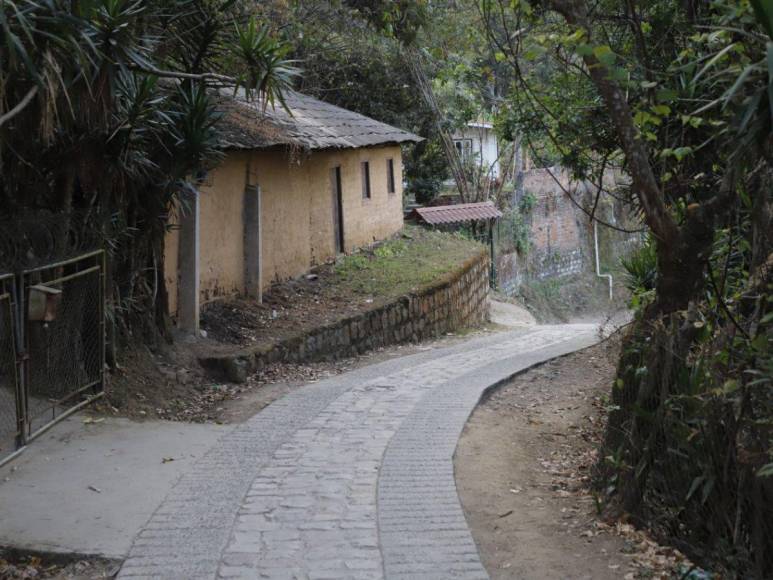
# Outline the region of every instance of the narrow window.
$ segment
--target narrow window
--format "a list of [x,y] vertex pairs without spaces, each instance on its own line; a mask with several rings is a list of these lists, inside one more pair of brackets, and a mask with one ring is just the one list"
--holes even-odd
[[332,197],[335,253],[344,253],[344,248],[343,207],[341,173],[341,166],[337,166],[331,169]]
[[465,161],[472,159],[472,139],[465,139],[463,142],[463,152],[462,156]]
[[389,194],[393,194],[396,192],[395,185],[394,164],[394,160],[390,158],[391,159],[387,159],[387,190]]
[[363,199],[371,199],[371,188],[370,179],[369,162],[365,161],[361,162],[362,184],[362,195]]
[[461,160],[466,161],[472,158],[472,139],[459,139],[454,141],[454,143]]

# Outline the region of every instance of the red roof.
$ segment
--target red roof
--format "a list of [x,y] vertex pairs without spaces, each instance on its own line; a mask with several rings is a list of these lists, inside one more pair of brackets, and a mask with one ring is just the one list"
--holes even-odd
[[499,218],[503,215],[490,200],[485,202],[417,208],[413,210],[413,214],[423,221],[429,224],[445,224],[460,223],[470,221],[493,219]]

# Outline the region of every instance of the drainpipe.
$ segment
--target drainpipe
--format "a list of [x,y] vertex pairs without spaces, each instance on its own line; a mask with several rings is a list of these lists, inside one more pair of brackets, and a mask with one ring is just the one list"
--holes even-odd
[[596,273],[597,277],[604,278],[608,278],[609,288],[609,300],[611,301],[613,298],[613,278],[611,274],[602,274],[600,270],[599,244],[598,241],[598,222],[594,218],[593,223],[594,234],[595,256],[595,261]]

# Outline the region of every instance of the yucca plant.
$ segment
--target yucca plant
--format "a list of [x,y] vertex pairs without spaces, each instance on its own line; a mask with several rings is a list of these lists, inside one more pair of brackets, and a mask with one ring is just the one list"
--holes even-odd
[[267,27],[259,25],[252,19],[246,26],[236,26],[236,34],[240,59],[244,64],[239,75],[239,85],[244,87],[248,97],[257,93],[263,100],[263,107],[272,106],[277,102],[286,108],[283,93],[292,87],[292,82],[300,73],[294,62],[285,58],[290,50],[290,45],[275,38],[271,35]]
[[649,236],[643,245],[630,255],[621,259],[621,264],[625,272],[625,286],[634,296],[641,295],[645,293],[653,291],[656,287],[657,271],[657,257],[655,245]]

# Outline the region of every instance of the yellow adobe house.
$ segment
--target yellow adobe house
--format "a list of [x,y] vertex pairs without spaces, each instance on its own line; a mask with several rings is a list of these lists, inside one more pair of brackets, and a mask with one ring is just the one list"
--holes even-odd
[[198,332],[200,308],[210,302],[243,294],[260,299],[262,290],[273,282],[297,276],[337,254],[389,237],[403,226],[401,144],[420,141],[416,135],[293,91],[285,97],[289,112],[278,105],[264,109],[259,102],[247,101],[242,95],[221,97],[219,106],[224,116],[218,126],[226,154],[224,160],[207,175],[199,191],[184,202],[165,240],[165,279],[170,313],[183,331]]

